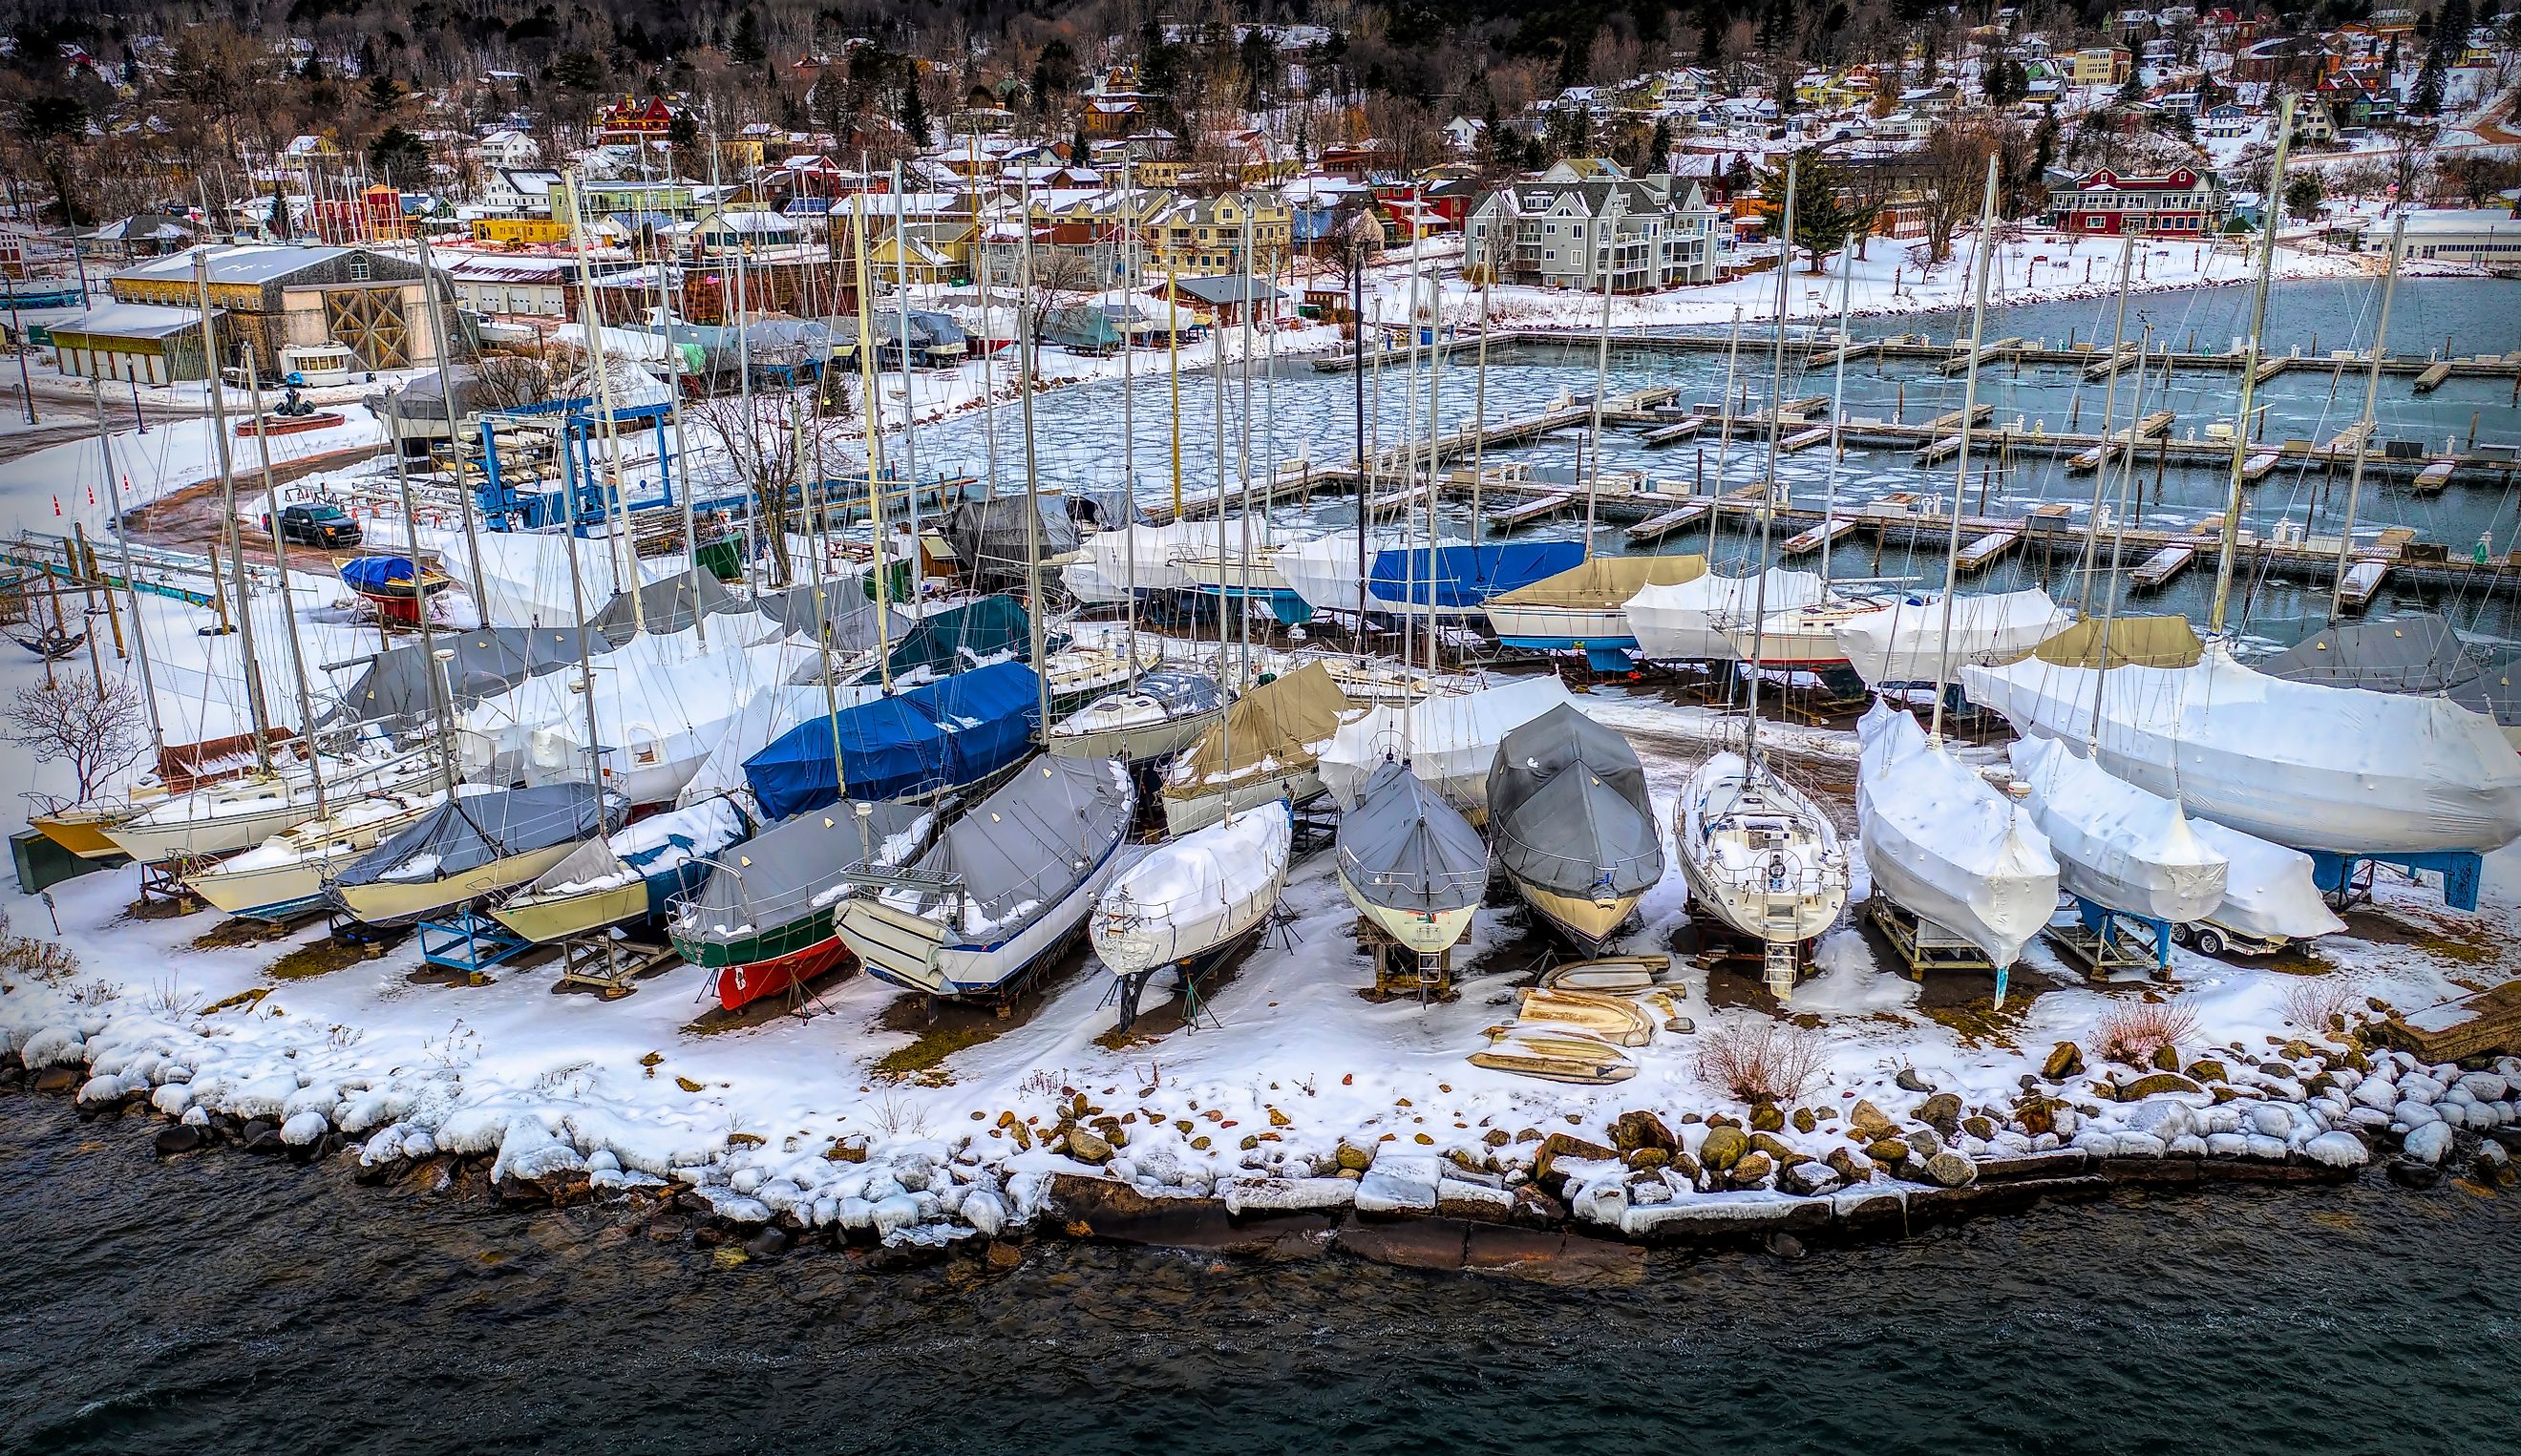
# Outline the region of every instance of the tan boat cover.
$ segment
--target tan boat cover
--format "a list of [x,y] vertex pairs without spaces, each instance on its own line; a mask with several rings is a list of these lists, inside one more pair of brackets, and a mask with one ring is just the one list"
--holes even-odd
[[2082,619],[2041,643],[2029,656],[2054,665],[2104,669],[2130,665],[2181,669],[2198,663],[2203,645],[2185,616],[2118,617],[2107,624],[2106,661],[2102,647],[2103,622],[2097,618]]
[[[1355,705],[1340,689],[1319,660],[1254,688],[1229,708],[1224,721],[1210,727],[1170,770],[1163,794],[1174,798],[1199,798],[1265,767],[1271,772],[1308,767]],[[1230,765],[1224,755],[1229,737],[1233,755]]]
[[1572,569],[1490,599],[1490,607],[1550,607],[1616,611],[1648,586],[1681,585],[1707,573],[1707,557],[1693,554],[1663,556],[1594,556]]

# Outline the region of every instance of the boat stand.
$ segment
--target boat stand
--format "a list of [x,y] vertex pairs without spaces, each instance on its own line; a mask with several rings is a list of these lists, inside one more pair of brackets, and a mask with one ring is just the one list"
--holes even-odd
[[608,1001],[620,999],[635,990],[634,981],[675,956],[671,946],[636,941],[601,933],[593,935],[573,937],[562,943],[563,959],[555,993],[575,986],[590,988]]
[[2335,910],[2343,910],[2359,900],[2369,900],[2375,867],[2385,862],[2408,874],[2411,879],[2422,871],[2442,874],[2445,901],[2450,908],[2473,912],[2478,908],[2482,878],[2482,856],[2476,853],[2452,851],[2420,853],[2346,855],[2315,850],[2309,851],[2314,863],[2314,881]]
[[1888,939],[1904,968],[1903,974],[1910,979],[1922,981],[1928,972],[1991,972],[1995,979],[1994,1004],[2001,1008],[2007,991],[2007,968],[1998,968],[1973,943],[1934,922],[1921,918],[1884,895],[1876,894],[1867,901],[1866,915]]
[[2113,910],[2078,896],[2072,896],[2078,919],[2068,924],[2050,924],[2043,933],[2069,958],[2085,966],[2089,979],[2106,981],[2115,971],[2139,970],[2165,981],[2170,980],[2172,936],[2168,922]]
[[493,918],[466,909],[458,909],[437,919],[423,919],[417,924],[424,963],[464,975],[470,984],[488,983],[487,972],[528,950],[532,943],[515,934]]
[[1453,1001],[1459,995],[1454,983],[1451,949],[1430,955],[1403,946],[1363,916],[1358,917],[1357,932],[1360,947],[1374,963],[1374,984],[1365,996],[1378,1004],[1411,997],[1424,1005]]
[[191,914],[205,908],[205,902],[186,883],[186,877],[199,871],[209,862],[196,857],[179,855],[168,859],[140,865],[139,901],[146,915],[179,917]]

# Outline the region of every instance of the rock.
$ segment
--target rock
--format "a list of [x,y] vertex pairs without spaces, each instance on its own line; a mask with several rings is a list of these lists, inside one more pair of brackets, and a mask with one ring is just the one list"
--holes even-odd
[[2512,1179],[2512,1162],[2509,1153],[2498,1143],[2490,1140],[2481,1144],[2472,1161],[2471,1168],[2473,1180],[2492,1188]]
[[1572,1206],[1573,1216],[1579,1220],[1618,1228],[1629,1203],[1627,1187],[1618,1181],[1602,1180],[1588,1186],[1574,1199]]
[[1873,1163],[1868,1158],[1850,1149],[1842,1147],[1831,1151],[1823,1161],[1844,1183],[1855,1184],[1870,1181],[1873,1171]]
[[2058,1081],[2081,1074],[2086,1068],[2079,1046],[2073,1041],[2058,1041],[2043,1064],[2042,1074],[2047,1080]]
[[262,1130],[242,1139],[245,1151],[257,1154],[274,1155],[286,1152],[286,1147],[276,1130],[264,1123]]
[[1650,1169],[1659,1168],[1669,1164],[1673,1157],[1672,1153],[1658,1147],[1640,1147],[1627,1154],[1625,1160],[1627,1166],[1633,1169]]
[[1830,1191],[1845,1181],[1834,1168],[1823,1162],[1808,1160],[1783,1166],[1777,1175],[1777,1187],[1784,1192],[1806,1197],[1816,1196]]
[[1444,1163],[1437,1157],[1385,1151],[1362,1176],[1355,1190],[1355,1206],[1360,1212],[1380,1214],[1420,1214],[1436,1212]]
[[2401,1102],[2412,1100],[2428,1104],[2439,1102],[2447,1089],[2441,1081],[2424,1073],[2412,1072],[2401,1076],[2396,1084]]
[[2440,1170],[2434,1165],[2402,1158],[2394,1160],[2386,1165],[2385,1171],[2392,1182],[2410,1189],[2426,1189],[2435,1186],[2440,1176]]
[[1650,1111],[1634,1110],[1620,1115],[1611,1124],[1610,1132],[1613,1148],[1620,1154],[1629,1154],[1644,1149],[1657,1150],[1668,1154],[1678,1149],[1679,1141],[1659,1116]]
[[2177,1048],[2167,1044],[2156,1048],[2150,1060],[2152,1066],[2159,1070],[2177,1072],[2181,1065]]
[[1780,1166],[1806,1156],[1771,1133],[1764,1131],[1752,1134],[1749,1141],[1751,1150],[1765,1154]]
[[1891,1084],[1903,1092],[1925,1093],[1935,1091],[1935,1084],[1918,1075],[1917,1069],[1910,1067],[1902,1067],[1899,1075],[1891,1078]]
[[762,1229],[743,1242],[742,1247],[748,1254],[756,1257],[774,1256],[785,1251],[790,1245],[790,1235],[774,1225]]
[[1083,1126],[1071,1126],[1067,1134],[1069,1156],[1080,1161],[1098,1163],[1108,1161],[1114,1154],[1114,1148],[1102,1135]]
[[2453,1137],[2451,1126],[2438,1120],[2417,1126],[2408,1133],[2402,1146],[2403,1157],[2431,1165],[2440,1165],[2452,1149]]
[[70,1067],[55,1066],[43,1069],[35,1075],[32,1085],[33,1090],[40,1093],[60,1093],[72,1091],[80,1082],[79,1070]]
[[204,1145],[205,1139],[201,1127],[179,1123],[161,1128],[156,1135],[154,1145],[156,1155],[162,1158],[180,1155],[197,1150]]
[[1798,1259],[1804,1256],[1806,1251],[1803,1242],[1791,1233],[1781,1230],[1768,1233],[1764,1240],[1765,1247],[1775,1256],[1786,1259]]
[[1361,1172],[1372,1164],[1374,1157],[1373,1149],[1361,1146],[1343,1140],[1338,1146],[1335,1156],[1335,1160],[1338,1167]]
[[1925,1170],[1929,1179],[1941,1186],[1948,1188],[1964,1187],[1976,1180],[1978,1173],[1977,1165],[1968,1158],[1955,1152],[1944,1151],[1935,1154],[1926,1160]]
[[1849,1122],[1856,1132],[1877,1138],[1897,1133],[1899,1124],[1868,1100],[1858,1099],[1849,1112]]
[[2460,1076],[2455,1084],[2478,1102],[2497,1102],[2504,1100],[2511,1092],[2510,1082],[2498,1073],[2484,1071],[2469,1071]]
[[2393,1111],[2398,1101],[2398,1092],[2394,1082],[2372,1075],[2361,1081],[2349,1093],[2351,1102],[2357,1106],[2386,1114]]
[[1782,1130],[1785,1124],[1785,1116],[1773,1103],[1763,1103],[1753,1108],[1749,1122],[1750,1127],[1756,1131],[1772,1133]]
[[2398,1121],[2411,1128],[2442,1124],[2450,1121],[2443,1111],[2426,1103],[2410,1100],[2402,1103],[2395,1109],[2394,1115]]
[[1791,1120],[1798,1133],[1810,1134],[1815,1131],[1818,1121],[1810,1108],[1797,1108],[1792,1115]]
[[2135,1101],[2169,1092],[2202,1093],[2204,1089],[2190,1079],[2174,1070],[2161,1070],[2140,1077],[2117,1090],[2120,1101]]
[[1684,1151],[1674,1153],[1667,1169],[1668,1175],[1692,1185],[1698,1184],[1704,1177],[1703,1166],[1691,1155]]
[[1919,1157],[1930,1157],[1944,1150],[1946,1145],[1943,1136],[1932,1128],[1921,1126],[1906,1130],[1901,1137],[1910,1145],[1913,1154]]
[[291,1148],[305,1147],[319,1142],[330,1129],[330,1125],[323,1114],[311,1111],[299,1113],[288,1118],[279,1130],[282,1141]]
[[1736,1128],[1717,1127],[1710,1130],[1701,1146],[1697,1156],[1700,1162],[1711,1170],[1731,1170],[1750,1149],[1749,1139]]
[[1534,1162],[1534,1178],[1547,1187],[1559,1182],[1557,1164],[1563,1161],[1618,1161],[1618,1150],[1565,1133],[1552,1133],[1542,1141]]
[[1911,1149],[1905,1141],[1898,1138],[1883,1138],[1870,1143],[1864,1150],[1864,1156],[1875,1163],[1896,1166],[1905,1162],[1911,1157]]
[[2304,1144],[2302,1151],[2305,1157],[2321,1164],[2334,1167],[2357,1167],[2368,1160],[2369,1153],[2361,1140],[2347,1132],[2333,1131],[2313,1138]]
[[1022,1265],[1025,1256],[1021,1247],[1012,1243],[993,1241],[986,1248],[984,1254],[985,1264],[991,1272],[1000,1273],[1011,1272]]
[[1766,1154],[1754,1151],[1744,1154],[1728,1170],[1728,1179],[1735,1187],[1750,1187],[1760,1184],[1775,1170],[1774,1160]]

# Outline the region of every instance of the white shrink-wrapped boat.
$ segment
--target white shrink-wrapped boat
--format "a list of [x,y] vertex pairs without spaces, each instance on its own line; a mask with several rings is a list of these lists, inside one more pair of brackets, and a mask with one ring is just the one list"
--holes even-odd
[[1822,578],[1817,574],[1770,567],[1760,576],[1725,576],[1710,573],[1680,584],[1645,586],[1624,606],[1641,658],[1655,661],[1731,660],[1738,657],[1730,629],[1747,624],[1763,599],[1770,614],[1820,604],[1824,595]]
[[2207,644],[2194,666],[2069,666],[2038,655],[2005,666],[1964,666],[1961,677],[1971,702],[2002,713],[2019,733],[2084,740],[2099,694],[2096,759],[2111,774],[2156,795],[2174,796],[2199,816],[2290,847],[2345,854],[2489,852],[2521,838],[2521,759],[2491,718],[2443,699],[2322,686],[2271,677],[2235,661],[2220,644]]
[[1045,740],[1048,752],[1064,756],[1098,758],[1119,757],[1133,764],[1166,759],[1180,751],[1224,714],[1227,705],[1215,679],[1203,672],[1164,668],[1149,672],[1126,688],[1107,693],[1053,725]]
[[1285,805],[1273,802],[1154,847],[1145,857],[1111,878],[1088,922],[1088,933],[1098,955],[1113,974],[1127,978],[1169,967],[1192,978],[1221,963],[1258,929],[1282,892],[1292,850],[1292,813]]
[[2347,926],[2330,908],[2316,886],[2311,856],[2201,818],[2192,822],[2195,835],[2206,846],[2227,858],[2228,867],[2223,897],[2212,914],[2193,926],[2174,925],[2175,938],[2194,938],[2205,953],[2220,954],[2225,947],[2267,953],[2291,942],[2342,932]]
[[2209,918],[2223,901],[2228,869],[2226,857],[2198,838],[2178,803],[2113,778],[2089,759],[2056,739],[2017,739],[2008,750],[2017,780],[2029,788],[2031,818],[2048,839],[2064,890],[2110,911],[2176,924]]
[[1475,823],[1486,819],[1489,778],[1498,746],[1507,733],[1573,700],[1561,682],[1553,676],[1516,679],[1468,693],[1435,695],[1408,706],[1379,705],[1342,725],[1319,756],[1319,771],[1324,786],[1344,810],[1354,806],[1370,779],[1393,754],[1405,751],[1416,777]]
[[1190,576],[1177,566],[1177,558],[1185,552],[1215,545],[1215,527],[1211,523],[1188,522],[1164,524],[1133,524],[1085,536],[1077,557],[1060,568],[1063,582],[1079,602],[1093,607],[1126,602],[1133,588],[1138,593],[1187,590],[1193,585]]
[[[1336,612],[1353,614],[1357,610],[1368,564],[1382,551],[1405,548],[1408,538],[1398,530],[1383,529],[1370,532],[1361,562],[1354,533],[1336,531],[1279,547],[1273,559],[1278,575],[1313,612]],[[1369,612],[1397,612],[1402,604],[1368,595],[1365,606]]]
[[1911,714],[1877,701],[1857,724],[1861,750],[1856,799],[1860,840],[1875,888],[1908,911],[1970,941],[1999,970],[2010,966],[2057,909],[2059,870],[2047,841],[2025,810],[1929,739]]
[[2037,588],[1996,594],[1962,594],[1953,599],[1948,646],[1943,634],[1943,597],[1939,594],[1905,597],[1881,612],[1855,615],[1833,627],[1837,645],[1866,685],[1949,682],[1963,665],[2016,660],[2073,622],[2075,614],[2055,603],[2043,589]]

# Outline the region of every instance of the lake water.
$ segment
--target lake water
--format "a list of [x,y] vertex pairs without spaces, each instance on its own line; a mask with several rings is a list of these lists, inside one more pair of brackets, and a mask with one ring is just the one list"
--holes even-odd
[[[1097,382],[1047,395],[1036,419],[1036,456],[1042,480],[1076,491],[1118,492],[1128,461],[1142,500],[1171,495],[1172,389],[1154,357],[1134,383]],[[1355,455],[1354,381],[1287,359],[1251,386],[1252,461],[1256,474],[1299,458],[1340,464]],[[2521,348],[2521,286],[2496,280],[2405,280],[2393,306],[2392,351],[2473,354]],[[2511,380],[2452,380],[2423,397],[2400,375],[2383,377],[2377,411],[2380,439],[2521,444]],[[2368,478],[2357,516],[2361,532],[2401,523],[2463,552],[2484,533],[2498,553],[2521,542],[2521,504],[2506,487],[2460,484],[2431,497]],[[2280,282],[2271,292],[2266,352],[2313,355],[2364,347],[2379,306],[2376,281]],[[2097,430],[2106,388],[2064,367],[1986,367],[1978,390],[1998,423]],[[2126,338],[2151,328],[2154,345],[2219,351],[2247,331],[2251,290],[2235,285],[2130,296]],[[2285,372],[2259,388],[2267,440],[2332,438],[2361,416],[2363,377],[2351,367]],[[1767,470],[1765,441],[1700,442],[1647,451],[1636,429],[1607,431],[1602,464],[1676,484],[1755,482]],[[1486,416],[1500,420],[1592,388],[1596,350],[1586,345],[1499,349],[1488,369]],[[1845,374],[1848,413],[1919,422],[1960,406],[1964,382],[1927,363],[1859,361]],[[1999,514],[2064,501],[2084,520],[2094,478],[2067,474],[2062,460],[1974,450],[1969,504]],[[2245,518],[2262,534],[2287,519],[2331,533],[2345,512],[2344,471],[2281,469],[2247,492]],[[1608,367],[1612,391],[1676,385],[1683,405],[1724,398],[1729,367],[1724,351],[1682,354],[1623,347],[1615,337]],[[2115,300],[2105,297],[1991,308],[1986,334],[2064,343],[2111,338]],[[2194,524],[2222,511],[2227,473],[2177,466],[2137,472],[2142,524]],[[1896,490],[1949,492],[1953,467],[1919,470],[1905,449],[1850,449],[1837,474],[1839,500],[1851,508]],[[2173,409],[2175,439],[2197,435],[2237,409],[2238,374],[2222,370],[2148,381],[2144,410]],[[1213,497],[1217,488],[1217,381],[1206,372],[1180,383],[1184,490]],[[2243,588],[2251,632],[2290,642],[2326,604],[2325,583],[2273,580]],[[1426,374],[1394,366],[1369,379],[1368,433],[1386,446],[1424,427]],[[1832,563],[1835,576],[1905,576],[1928,588],[1941,584],[1941,554],[1894,548],[1877,559],[1868,533]],[[978,415],[920,431],[922,468],[987,472],[987,435]],[[2499,603],[2385,589],[2374,610],[2426,605],[2488,636],[2521,637],[2521,620]],[[2018,554],[1970,581],[1974,591],[2061,583],[2069,566]],[[1763,409],[1771,390],[1771,358],[1748,330],[1731,377],[1734,401]],[[1798,505],[1819,508],[1831,484],[1825,449],[1784,459],[1779,470]],[[1965,312],[1855,320],[1858,336],[1927,333],[1940,340],[1967,334]],[[1454,361],[1440,377],[1436,409],[1446,429],[1471,421],[1478,404],[1472,369]],[[1581,457],[1585,431],[1577,429],[1486,457],[1574,467]],[[2131,610],[2202,613],[2212,569],[2195,569]],[[999,477],[1011,489],[1023,479],[1019,412],[997,411]],[[1237,474],[1245,408],[1240,379],[1228,381],[1223,410],[1226,474]],[[1295,528],[1352,524],[1352,505],[1326,501],[1279,519]],[[1786,397],[1832,393],[1836,373],[1788,365]],[[1746,562],[1753,545],[1734,531],[1714,546],[1719,563]],[[1580,535],[1581,518],[1534,525],[1526,539]],[[2133,373],[2120,380],[2114,417],[2122,429],[2132,407]],[[1670,538],[1661,550],[1707,550],[1703,529]],[[1598,550],[1626,550],[1620,528],[1600,526]],[[1448,529],[1466,530],[1467,507],[1457,501],[1443,514]],[[1799,321],[1821,311],[1799,294]]]
[[0,1450],[54,1453],[565,1450],[1100,1453],[1536,1451],[2281,1453],[2404,1450],[2443,1456],[2514,1450],[2510,1390],[2521,1376],[2521,1197],[2358,1186],[2311,1191],[2259,1188],[2046,1207],[1871,1248],[1816,1250],[1798,1261],[1745,1253],[1655,1256],[1637,1285],[1587,1291],[1396,1270],[1334,1257],[1288,1265],[1050,1242],[1010,1274],[979,1278],[970,1266],[871,1274],[827,1250],[718,1268],[708,1251],[648,1240],[602,1209],[504,1213],[468,1200],[352,1186],[342,1166],[304,1168],[225,1152],[156,1164],[142,1120],[82,1127],[55,1098],[0,1097],[0,1199],[10,1234],[0,1257]]

